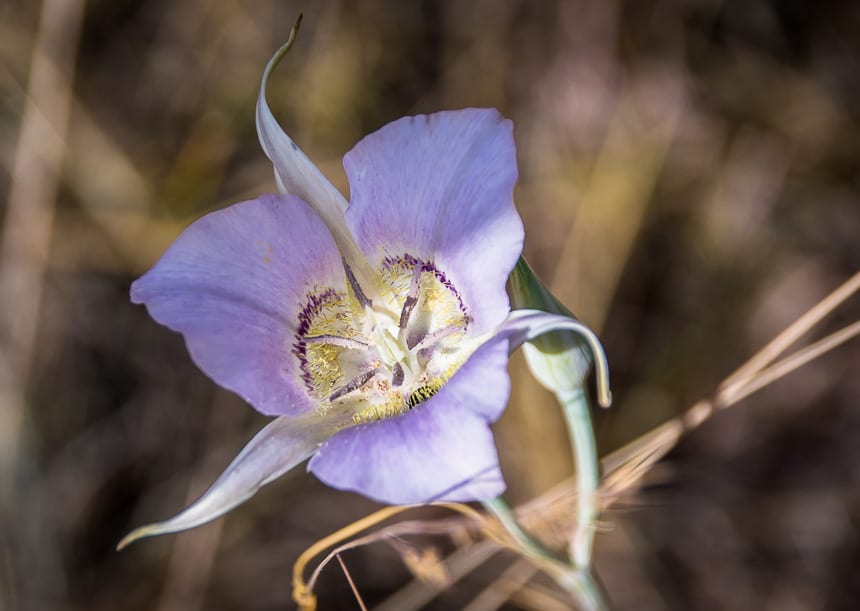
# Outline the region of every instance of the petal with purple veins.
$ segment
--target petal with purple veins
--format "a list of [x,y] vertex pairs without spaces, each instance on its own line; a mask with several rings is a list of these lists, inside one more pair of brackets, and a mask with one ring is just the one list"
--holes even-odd
[[512,124],[496,111],[488,109],[466,109],[404,118],[389,124],[360,141],[343,159],[350,186],[351,201],[346,213],[346,219],[360,247],[375,266],[386,257],[408,254],[434,264],[448,276],[469,307],[474,333],[479,334],[490,331],[504,319],[510,308],[504,284],[522,249],[523,227],[513,203],[513,190],[517,177],[516,152],[512,134]]
[[312,209],[296,196],[263,195],[259,199],[237,204],[203,217],[185,230],[150,271],[132,285],[132,301],[145,304],[153,317],[161,323],[183,334],[193,359],[215,382],[239,394],[259,411],[271,415],[296,414],[311,408],[316,401],[309,396],[300,376],[299,361],[292,353],[298,316],[310,293],[326,287],[343,287],[345,282],[341,257],[327,229]]

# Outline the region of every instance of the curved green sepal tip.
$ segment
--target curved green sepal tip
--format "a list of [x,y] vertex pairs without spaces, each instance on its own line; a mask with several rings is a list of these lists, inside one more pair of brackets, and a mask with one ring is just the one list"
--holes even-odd
[[[524,353],[531,372],[543,386],[554,392],[570,391],[582,387],[594,359],[590,343],[582,334],[570,331],[556,331],[537,338],[524,347]],[[508,286],[513,309],[532,309],[564,316],[573,320],[578,319],[544,286],[523,257],[520,257],[509,278]]]

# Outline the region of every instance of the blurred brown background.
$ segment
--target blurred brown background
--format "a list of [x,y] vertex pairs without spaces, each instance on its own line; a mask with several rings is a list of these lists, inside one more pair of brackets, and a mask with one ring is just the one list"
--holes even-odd
[[[266,419],[196,371],[179,338],[128,302],[128,284],[151,265],[180,230],[205,212],[274,189],[271,167],[256,142],[253,107],[262,69],[301,11],[306,16],[297,44],[272,81],[271,104],[289,133],[340,188],[346,189],[340,158],[361,136],[404,114],[470,106],[495,106],[515,123],[521,177],[516,198],[527,229],[526,256],[563,301],[602,335],[612,365],[615,406],[597,417],[599,447],[608,452],[673,416],[705,394],[764,343],[860,267],[860,5],[854,2],[703,0],[619,1],[206,1],[48,0],[0,4],[0,240],[0,608],[12,610],[155,609],[291,609],[289,572],[297,555],[313,541],[376,508],[369,500],[325,488],[299,468],[224,519],[189,533],[144,541],[118,554],[113,546],[131,527],[171,515],[205,488]],[[597,546],[597,569],[618,609],[857,609],[860,603],[860,343],[854,341],[716,417],[689,437],[663,463],[658,480],[605,519]],[[513,502],[530,500],[572,472],[559,412],[515,359],[513,399],[496,435]],[[376,545],[343,556],[368,604],[379,603],[411,578],[391,549]],[[502,554],[433,601],[431,609],[460,608],[513,560]],[[357,609],[339,568],[331,566],[318,589],[322,609]],[[860,318],[856,297],[821,332]]]

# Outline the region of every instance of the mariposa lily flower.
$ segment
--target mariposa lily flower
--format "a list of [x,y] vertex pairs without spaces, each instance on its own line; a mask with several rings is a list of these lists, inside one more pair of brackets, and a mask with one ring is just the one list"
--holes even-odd
[[172,519],[132,531],[119,546],[141,537],[184,530],[212,520],[248,499],[260,488],[310,457],[308,469],[327,484],[391,504],[482,500],[500,495],[505,487],[489,425],[500,416],[509,398],[508,354],[535,335],[572,324],[568,318],[531,311],[511,312],[504,285],[523,248],[523,226],[512,201],[517,169],[511,122],[490,109],[469,109],[403,118],[362,139],[343,159],[351,195],[349,204],[280,128],[267,105],[265,88],[270,72],[289,47],[289,42],[274,56],[265,70],[257,105],[257,126],[262,147],[273,163],[281,195],[265,195],[207,215],[187,228],[150,271],[132,285],[132,301],[146,305],[153,319],[183,334],[193,361],[217,383],[238,394],[273,421],[257,434],[200,499]]

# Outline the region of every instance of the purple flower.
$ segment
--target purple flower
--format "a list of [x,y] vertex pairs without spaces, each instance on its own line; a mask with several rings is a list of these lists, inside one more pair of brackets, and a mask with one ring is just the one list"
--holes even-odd
[[168,521],[136,529],[120,545],[144,536],[184,530],[216,518],[250,497],[260,488],[311,456],[308,469],[330,486],[359,492],[386,504],[482,500],[500,495],[505,487],[489,425],[502,413],[509,397],[508,352],[561,317],[525,312],[512,315],[504,284],[522,250],[523,226],[512,201],[517,169],[511,123],[494,110],[470,109],[402,118],[363,139],[343,158],[351,195],[350,205],[277,125],[265,101],[265,83],[284,50],[266,68],[257,107],[258,132],[283,194],[262,196],[207,215],[185,230],[155,266],[131,286],[132,301],[145,304],[153,318],[184,336],[193,360],[218,384],[239,394],[261,413],[277,417],[253,439],[199,501]]

